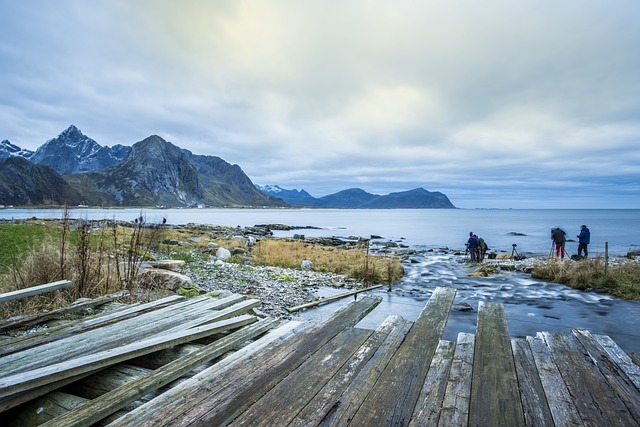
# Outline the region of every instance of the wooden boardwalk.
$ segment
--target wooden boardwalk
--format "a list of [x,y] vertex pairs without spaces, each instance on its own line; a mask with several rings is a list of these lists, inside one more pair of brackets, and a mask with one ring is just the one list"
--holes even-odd
[[[236,339],[237,352],[219,360],[133,408],[121,412],[124,406],[148,393],[152,383],[159,388],[170,380],[157,380],[177,368],[174,379],[194,368],[178,359],[148,374],[82,404],[66,413],[48,421],[49,426],[90,425],[110,416],[103,424],[115,426],[451,426],[635,426],[640,424],[640,367],[608,337],[577,329],[568,334],[542,332],[533,337],[510,339],[502,305],[493,303],[479,303],[477,334],[459,333],[456,342],[443,340],[442,335],[455,295],[452,288],[437,288],[417,320],[413,322],[392,315],[375,331],[355,327],[381,300],[367,295],[337,311],[330,319],[313,326],[290,322],[249,343]],[[16,375],[4,375],[4,368],[10,364],[0,357],[0,395],[7,399],[34,389],[33,383],[16,387]],[[238,328],[241,321],[253,324],[242,327],[241,331],[266,321],[241,320],[240,309],[227,319]],[[217,346],[235,332],[221,337],[205,347]],[[31,376],[41,368],[15,368]]]

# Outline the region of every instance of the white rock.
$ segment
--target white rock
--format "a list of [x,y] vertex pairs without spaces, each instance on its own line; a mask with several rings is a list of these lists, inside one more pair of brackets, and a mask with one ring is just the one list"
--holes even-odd
[[306,270],[310,270],[313,268],[313,264],[311,260],[303,260],[301,264],[301,269]]
[[228,249],[222,248],[218,248],[216,252],[216,257],[220,260],[225,260],[230,258],[231,257],[231,253]]

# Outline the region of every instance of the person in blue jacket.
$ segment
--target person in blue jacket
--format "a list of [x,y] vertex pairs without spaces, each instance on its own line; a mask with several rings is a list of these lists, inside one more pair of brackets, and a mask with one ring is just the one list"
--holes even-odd
[[578,252],[577,256],[581,257],[584,250],[584,257],[587,258],[588,256],[588,252],[587,247],[590,242],[590,231],[586,225],[582,225],[580,230],[580,234],[576,236],[579,238]]
[[473,263],[477,263],[478,261],[477,251],[478,249],[478,239],[476,235],[472,232],[470,232],[469,235],[470,236],[466,244],[468,250],[470,255],[471,261]]

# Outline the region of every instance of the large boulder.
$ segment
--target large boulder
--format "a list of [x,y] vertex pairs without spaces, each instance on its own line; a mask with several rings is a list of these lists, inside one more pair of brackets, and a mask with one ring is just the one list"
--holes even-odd
[[169,270],[157,268],[150,268],[141,270],[139,277],[143,287],[151,289],[166,289],[176,292],[179,288],[193,285],[192,284],[192,280],[188,276]]
[[228,249],[222,248],[218,248],[216,252],[216,258],[220,260],[226,260],[230,258],[231,257],[231,253]]

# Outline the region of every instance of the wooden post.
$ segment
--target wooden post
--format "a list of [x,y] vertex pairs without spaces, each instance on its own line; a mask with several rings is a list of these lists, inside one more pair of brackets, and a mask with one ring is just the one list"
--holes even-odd
[[608,268],[609,255],[608,252],[608,242],[605,242],[605,275],[607,274]]
[[61,289],[68,288],[72,286],[72,282],[68,280],[61,280],[59,281],[50,283],[28,288],[10,292],[2,294],[0,294],[0,302],[5,302],[18,299],[25,298],[23,297],[38,295],[44,293],[50,292]]

